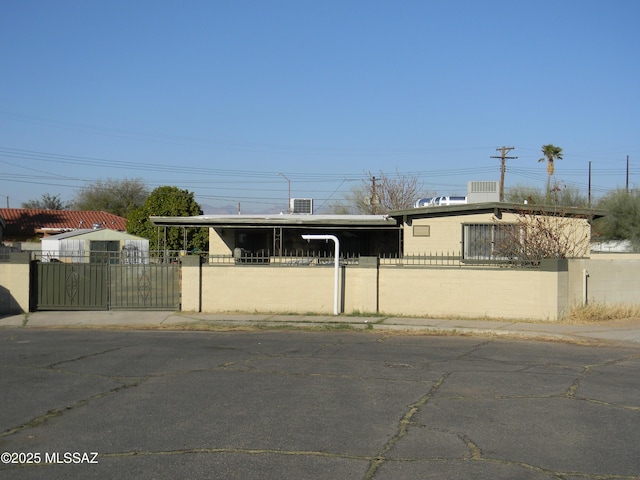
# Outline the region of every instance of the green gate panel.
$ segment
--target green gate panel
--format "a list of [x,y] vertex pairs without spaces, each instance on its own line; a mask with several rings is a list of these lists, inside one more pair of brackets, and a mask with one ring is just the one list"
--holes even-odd
[[106,310],[108,306],[107,275],[107,265],[102,264],[62,263],[39,263],[37,271],[37,310]]
[[133,265],[110,265],[110,309],[118,309],[180,310],[180,267],[175,265],[135,264]]

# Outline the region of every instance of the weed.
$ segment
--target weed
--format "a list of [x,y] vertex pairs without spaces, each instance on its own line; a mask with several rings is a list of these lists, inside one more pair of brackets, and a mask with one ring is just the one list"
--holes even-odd
[[561,321],[565,323],[593,323],[635,318],[640,318],[640,305],[625,305],[615,304],[594,303],[590,304],[577,306],[569,309],[562,318]]

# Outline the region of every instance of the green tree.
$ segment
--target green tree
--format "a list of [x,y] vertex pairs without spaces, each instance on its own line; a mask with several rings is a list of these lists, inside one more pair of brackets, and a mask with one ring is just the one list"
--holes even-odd
[[505,193],[505,200],[512,203],[527,203],[533,205],[542,205],[546,202],[559,206],[568,207],[588,207],[588,198],[579,188],[571,185],[566,185],[556,182],[550,189],[549,198],[540,188],[523,185],[516,185],[508,189]]
[[630,240],[635,250],[640,252],[640,189],[633,189],[628,192],[624,189],[620,188],[610,192],[601,199],[598,203],[598,207],[606,212],[605,216],[599,219],[594,222],[594,231],[597,238],[601,240]]
[[48,194],[43,194],[39,200],[30,200],[26,202],[22,203],[22,208],[29,209],[59,210],[63,210],[67,209],[67,205],[62,202],[59,195],[52,196]]
[[193,216],[203,214],[200,205],[195,201],[193,193],[176,187],[168,186],[161,186],[152,191],[142,206],[132,210],[127,218],[127,232],[150,240],[150,249],[155,250],[165,250],[208,251],[208,228],[196,227],[166,227],[166,237],[164,226],[160,230],[150,222],[150,216]]
[[132,210],[143,205],[149,194],[147,187],[141,179],[123,179],[119,180],[111,179],[106,180],[100,180],[77,191],[73,203],[73,207],[78,210],[103,211],[126,218]]
[[555,168],[554,164],[555,160],[561,160],[563,157],[562,148],[555,146],[551,144],[547,144],[542,146],[542,151],[543,157],[537,161],[542,162],[547,161],[547,172],[548,176],[546,192],[546,196],[547,204],[550,200],[551,189],[551,178],[554,174]]

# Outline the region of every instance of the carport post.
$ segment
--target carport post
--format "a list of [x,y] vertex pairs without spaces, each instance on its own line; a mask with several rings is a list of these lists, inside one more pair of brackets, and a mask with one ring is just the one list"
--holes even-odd
[[340,247],[338,238],[334,235],[325,235],[307,234],[302,236],[302,238],[309,241],[312,240],[332,240],[335,246],[334,261],[334,315],[339,315],[339,261]]

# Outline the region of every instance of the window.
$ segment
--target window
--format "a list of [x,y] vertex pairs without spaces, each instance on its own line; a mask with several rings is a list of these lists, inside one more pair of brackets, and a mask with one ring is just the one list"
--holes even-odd
[[108,241],[90,240],[90,263],[118,263],[119,259],[120,245],[120,241]]
[[463,258],[470,260],[500,260],[507,259],[508,246],[514,242],[514,235],[512,229],[517,227],[516,225],[476,224],[465,224],[463,227]]

